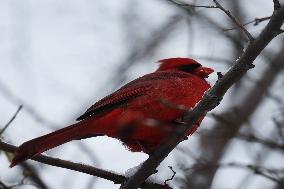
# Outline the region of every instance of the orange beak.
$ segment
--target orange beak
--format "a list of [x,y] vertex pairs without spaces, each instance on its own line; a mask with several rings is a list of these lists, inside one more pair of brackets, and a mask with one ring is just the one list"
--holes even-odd
[[200,66],[202,67],[199,67],[195,69],[194,70],[193,72],[195,72],[193,73],[203,78],[208,78],[209,75],[215,71],[211,68]]

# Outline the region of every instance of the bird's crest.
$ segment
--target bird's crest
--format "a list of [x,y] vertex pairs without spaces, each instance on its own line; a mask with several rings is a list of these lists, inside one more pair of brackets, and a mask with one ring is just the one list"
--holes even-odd
[[157,71],[175,70],[179,70],[183,69],[192,70],[196,68],[201,66],[201,64],[194,60],[189,58],[170,58],[166,59],[163,59],[158,61],[159,64],[160,62],[160,65]]
[[189,58],[170,58],[168,59],[163,59],[157,62],[161,64],[157,70],[158,71],[165,71],[176,70],[185,72],[193,74],[198,76],[202,78],[207,78],[214,70],[211,68],[203,67],[201,64],[194,60]]

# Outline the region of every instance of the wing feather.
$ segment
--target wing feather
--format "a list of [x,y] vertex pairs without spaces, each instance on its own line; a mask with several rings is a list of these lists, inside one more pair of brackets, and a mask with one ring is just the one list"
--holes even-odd
[[122,105],[132,99],[145,94],[147,87],[145,86],[140,86],[136,88],[126,88],[120,89],[112,94],[105,97],[97,102],[88,109],[87,110],[84,114],[80,116],[77,120],[82,120],[90,116],[99,114],[108,110],[111,110],[116,107]]
[[91,116],[98,115],[104,112],[109,111],[116,107],[121,106],[126,103],[132,99],[146,94],[151,88],[158,80],[170,79],[178,77],[182,77],[181,78],[190,76],[188,75],[190,74],[183,72],[168,72],[160,71],[162,72],[157,72],[145,75],[145,76],[136,79],[125,85],[115,92],[105,97],[97,102],[93,105],[82,115],[78,118],[77,117],[77,121],[82,120],[86,118]]

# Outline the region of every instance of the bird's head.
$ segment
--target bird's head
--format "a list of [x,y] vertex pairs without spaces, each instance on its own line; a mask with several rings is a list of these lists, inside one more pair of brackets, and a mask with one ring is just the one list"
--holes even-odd
[[163,59],[158,61],[160,64],[159,69],[158,67],[157,71],[168,71],[172,70],[172,71],[176,70],[177,71],[181,71],[193,74],[203,78],[207,78],[210,74],[214,72],[213,68],[203,67],[201,64],[194,60],[189,58],[170,58],[168,59]]

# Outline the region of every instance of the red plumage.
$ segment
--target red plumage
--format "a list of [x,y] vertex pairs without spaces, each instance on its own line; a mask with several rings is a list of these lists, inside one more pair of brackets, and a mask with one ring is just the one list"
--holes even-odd
[[[185,58],[171,58],[158,61],[160,65],[156,72],[145,75],[127,84],[108,96],[97,102],[86,111],[83,115],[78,118],[79,122],[67,127],[43,136],[31,140],[20,145],[11,164],[11,167],[21,162],[45,151],[70,141],[91,137],[104,135],[119,139],[132,151],[143,151],[147,153],[152,152],[159,145],[164,142],[178,124],[185,110],[194,107],[197,102],[201,99],[205,92],[210,86],[205,79],[208,75],[212,73],[214,69],[203,67],[193,59]],[[190,135],[196,130],[202,119],[186,134]]]

